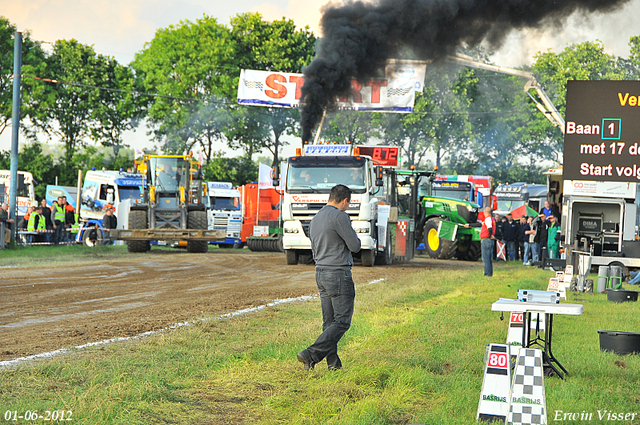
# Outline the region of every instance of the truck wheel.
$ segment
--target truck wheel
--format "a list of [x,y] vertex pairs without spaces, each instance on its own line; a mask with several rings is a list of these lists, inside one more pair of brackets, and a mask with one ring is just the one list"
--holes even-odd
[[375,259],[376,264],[384,265],[388,265],[392,264],[393,260],[392,255],[393,255],[392,248],[392,239],[390,230],[387,226],[386,238],[386,242],[385,247],[383,252],[378,252]]
[[372,250],[361,250],[361,257],[362,265],[366,267],[372,267],[375,263],[376,254],[376,250],[374,249],[370,249]]
[[426,249],[428,255],[432,258],[441,259],[450,259],[455,256],[457,249],[457,242],[439,238],[437,234],[440,221],[443,221],[438,218],[432,218],[426,222],[423,233],[424,237],[425,251]]
[[99,245],[103,238],[102,231],[101,229],[95,228],[89,227],[91,228],[86,228],[83,232],[82,237],[82,241],[85,246],[90,247],[94,247]]
[[[147,212],[143,210],[133,210],[129,212],[128,225],[128,229],[147,229]],[[128,252],[146,252],[150,250],[150,241],[128,241],[127,244]]]
[[249,249],[250,250],[254,252],[257,251],[261,251],[260,247],[258,245],[258,241],[257,239],[249,238],[247,240],[247,246]]
[[298,251],[294,250],[286,249],[288,250],[284,250],[286,259],[287,265],[294,265],[298,264]]
[[[187,219],[187,229],[200,229],[207,230],[207,217],[205,211],[194,210],[196,211],[189,211]],[[187,246],[187,251],[193,253],[204,253],[208,251],[209,244],[208,241],[188,241]]]

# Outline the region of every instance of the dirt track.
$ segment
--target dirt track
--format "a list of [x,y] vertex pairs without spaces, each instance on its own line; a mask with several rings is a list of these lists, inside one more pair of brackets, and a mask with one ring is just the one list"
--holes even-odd
[[[0,284],[3,305],[0,309],[0,360],[11,360],[16,358],[118,337],[132,336],[148,331],[162,329],[177,323],[263,304],[272,300],[312,294],[316,292],[313,265],[286,266],[283,253],[255,253],[246,251],[230,253],[212,252],[205,254],[153,250],[149,253],[133,255],[115,260],[106,258],[62,267],[42,267],[37,270],[22,268],[2,268]],[[366,268],[356,266],[353,270],[355,283],[364,283],[403,271],[409,273],[432,267],[481,267],[480,263],[418,259],[406,265]],[[73,274],[65,270],[73,266]]]

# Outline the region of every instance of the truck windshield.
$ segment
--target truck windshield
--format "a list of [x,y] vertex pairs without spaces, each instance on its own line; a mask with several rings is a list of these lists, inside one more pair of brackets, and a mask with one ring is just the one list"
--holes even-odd
[[309,191],[321,193],[328,193],[332,187],[338,184],[342,184],[347,186],[351,189],[353,193],[365,193],[367,188],[366,184],[365,171],[364,165],[361,166],[353,164],[337,165],[326,166],[320,163],[318,166],[307,164],[294,164],[292,163],[287,174],[287,190],[291,192],[302,192]]
[[140,188],[136,186],[118,186],[119,197],[121,202],[128,199],[136,199],[140,197],[141,193]]
[[216,210],[240,210],[240,205],[239,198],[218,197],[213,196],[209,197],[210,208]]
[[501,200],[499,199],[498,198],[497,202],[497,211],[505,211],[509,212],[526,204],[524,200],[504,199]]
[[433,196],[437,197],[441,197],[457,199],[469,201],[469,190],[463,190],[457,189],[459,190],[448,188],[433,188],[432,192]]
[[149,174],[150,176],[152,186],[156,186],[159,191],[177,191],[183,174],[183,170],[190,164],[182,158],[150,158]]

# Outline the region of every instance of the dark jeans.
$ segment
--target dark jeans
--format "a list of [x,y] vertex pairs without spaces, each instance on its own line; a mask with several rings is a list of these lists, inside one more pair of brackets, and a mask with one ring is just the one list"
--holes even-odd
[[340,368],[342,365],[337,353],[337,346],[338,342],[350,326],[354,309],[355,289],[350,269],[336,269],[316,267],[316,281],[320,296],[323,319],[323,332],[307,350],[315,363],[319,362],[326,358],[329,367]]
[[66,239],[66,233],[64,227],[64,223],[59,221],[55,222],[56,227],[54,232],[54,236],[53,243],[55,244],[64,243]]
[[493,276],[492,256],[494,244],[492,239],[486,238],[481,240],[481,248],[482,258],[484,265],[484,276]]
[[514,261],[516,258],[516,251],[517,241],[506,241],[507,249],[507,257],[509,261]]
[[518,258],[516,259],[523,260],[524,260],[525,246],[525,242],[523,241],[518,241]]

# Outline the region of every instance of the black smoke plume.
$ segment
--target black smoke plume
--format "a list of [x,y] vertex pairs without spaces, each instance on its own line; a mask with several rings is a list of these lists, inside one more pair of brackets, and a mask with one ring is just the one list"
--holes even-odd
[[381,0],[372,2],[352,1],[348,0],[338,5],[325,7],[321,21],[323,35],[315,58],[304,71],[305,83],[302,89],[302,141],[310,141],[312,131],[318,123],[324,110],[332,106],[337,95],[346,95],[351,89],[350,79],[355,79],[361,82],[373,78],[388,58],[398,58],[400,52],[411,52],[413,59],[436,60],[444,55],[454,53],[457,47],[464,45],[473,47],[486,40],[494,49],[501,44],[511,30],[525,28],[538,28],[548,23],[559,24],[575,11],[587,13],[612,11],[630,0]]

